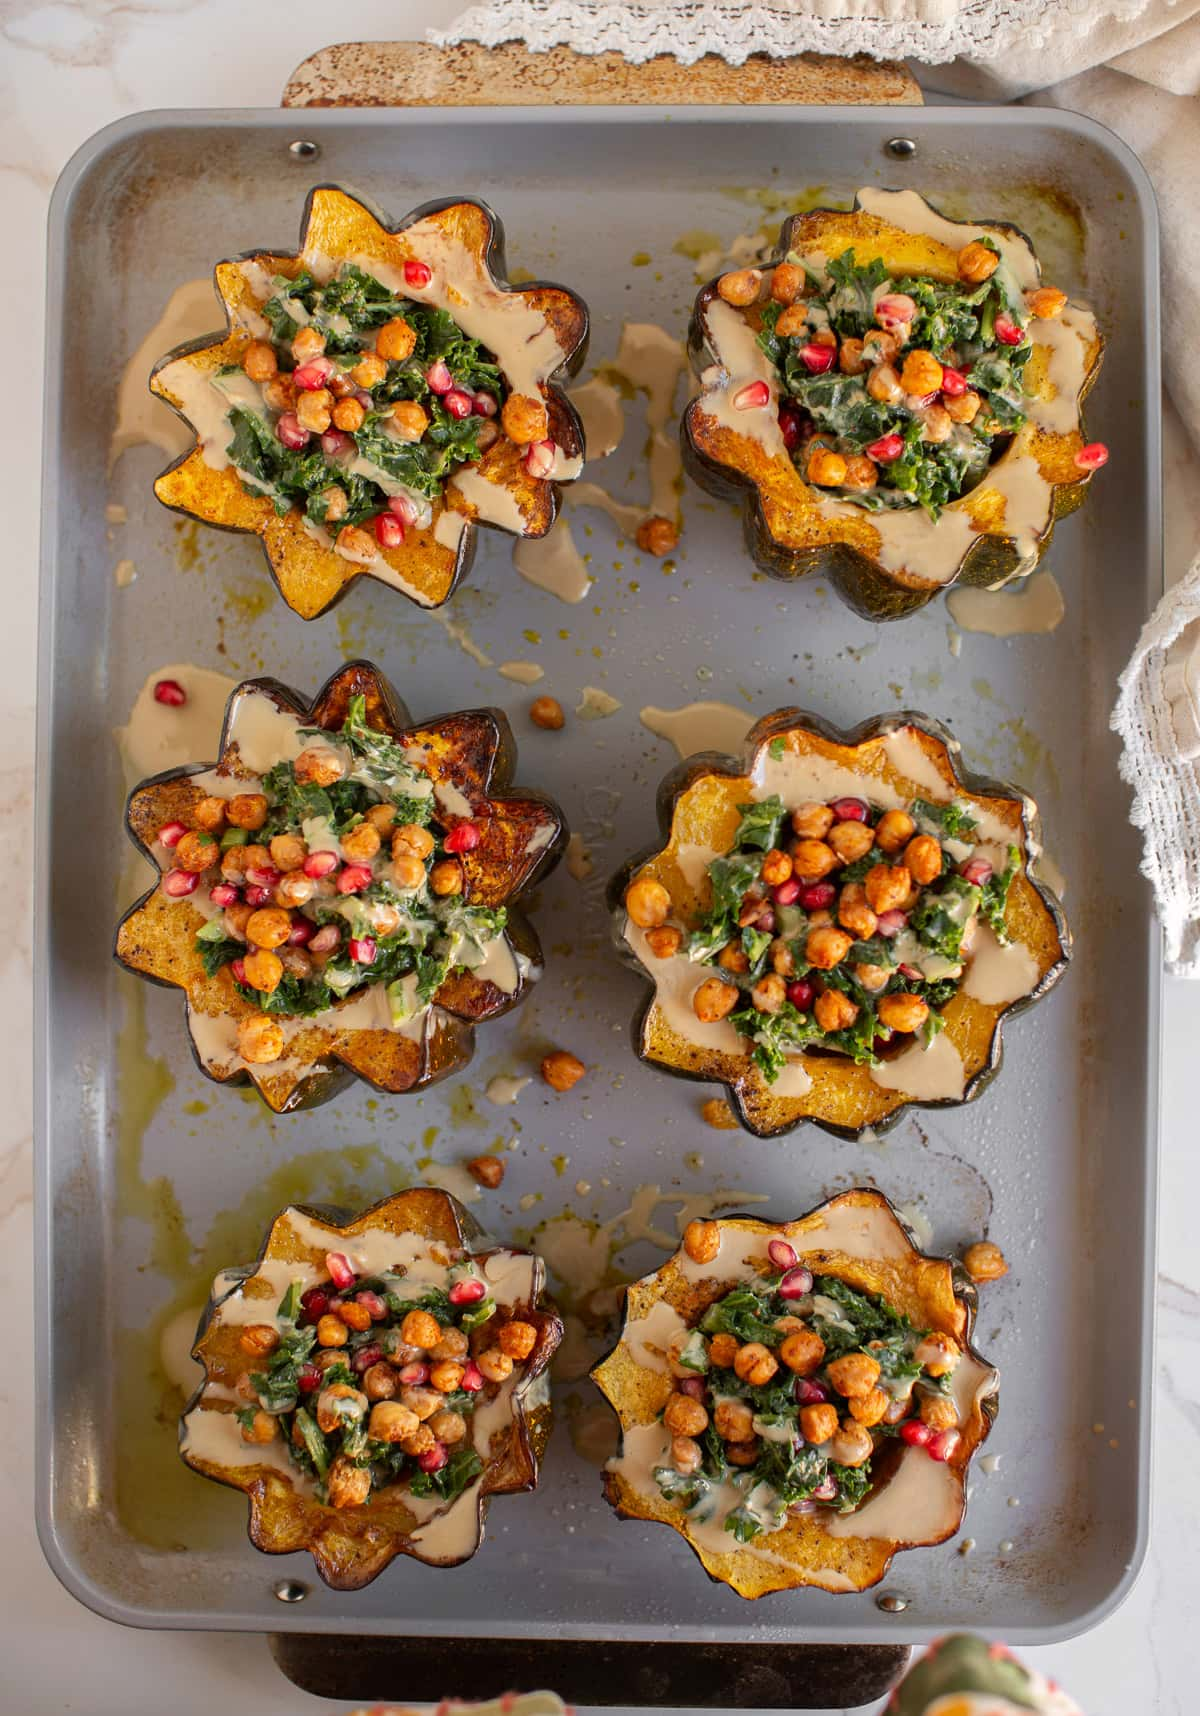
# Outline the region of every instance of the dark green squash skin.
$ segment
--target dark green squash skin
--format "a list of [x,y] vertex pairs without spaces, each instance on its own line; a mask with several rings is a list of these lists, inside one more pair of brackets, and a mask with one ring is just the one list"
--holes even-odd
[[649,987],[630,1025],[632,1048],[639,1061],[668,1076],[711,1085],[718,1081],[741,1126],[758,1138],[782,1137],[809,1123],[846,1140],[859,1140],[868,1126],[876,1136],[891,1131],[912,1108],[949,1109],[978,1100],[1001,1069],[1003,1057],[1002,1026],[1004,1019],[1022,1012],[1046,995],[1061,979],[1071,958],[1072,937],[1060,900],[1036,873],[1036,860],[1023,871],[1052,918],[1062,954],[1028,995],[1005,1005],[994,1027],[988,1061],[967,1083],[962,1097],[903,1102],[882,1119],[851,1127],[808,1117],[762,1128],[749,1115],[738,1091],[706,1070],[668,1066],[650,1056],[643,1047],[644,1027],[657,993],[653,979],[624,938],[624,893],[635,875],[669,843],[677,800],[703,775],[720,775],[737,778],[750,774],[755,755],[776,736],[796,728],[807,729],[831,743],[852,747],[903,727],[916,727],[945,744],[957,781],[967,792],[1019,801],[1027,851],[1042,849],[1042,822],[1036,802],[1019,786],[975,773],[961,765],[961,745],[945,724],[919,711],[900,711],[869,718],[852,728],[843,730],[810,711],[786,708],[761,718],[747,735],[743,759],[715,752],[698,753],[677,764],[662,780],[656,793],[656,814],[661,838],[629,859],[609,881],[606,891],[612,940],[619,959]]
[[[390,730],[435,726],[447,716],[415,724],[407,707],[384,674],[367,660],[349,661],[331,675],[309,702],[271,675],[241,681],[227,703],[218,748],[218,759],[225,756],[239,698],[260,692],[305,720],[312,720],[337,682],[347,678],[351,687],[378,693]],[[566,848],[569,831],[561,810],[547,794],[518,787],[513,795],[542,804],[557,821],[557,832],[517,896],[507,906],[506,933],[515,950],[529,959],[539,977],[544,964],[538,933],[515,902],[531,891],[556,866]],[[304,1075],[277,1113],[291,1113],[322,1106],[356,1079],[391,1097],[397,1094],[338,1060]],[[497,709],[463,712],[488,718],[495,742],[494,759],[483,784],[488,797],[499,797],[512,787],[517,757],[516,741],[506,716]],[[418,1092],[465,1068],[474,1053],[474,1020],[448,1015],[456,1029],[453,1051],[440,1068],[425,1065],[411,1089]],[[180,769],[169,769],[139,782],[126,797],[125,830],[140,855],[157,871],[156,857],[134,830],[130,813],[134,797],[148,786],[205,772],[216,765],[202,762]],[[157,889],[157,879],[123,914],[114,933],[113,956],[117,964],[141,980],[174,991],[179,985],[127,963],[118,950],[122,925],[145,906]],[[254,1086],[250,1073],[240,1068],[223,1077],[203,1062],[189,1028],[185,1030],[188,1046],[198,1070],[208,1079],[227,1088]],[[524,979],[513,994],[485,1015],[497,1018],[525,999],[532,980]]]
[[[841,541],[795,549],[777,541],[769,530],[754,481],[715,460],[695,444],[692,420],[702,400],[690,402],[681,421],[681,452],[685,470],[703,491],[741,506],[745,549],[758,568],[773,578],[789,582],[811,575],[826,575],[850,607],[864,619],[879,621],[897,619],[913,613],[956,584],[993,588],[1033,572],[1051,542],[1055,523],[1082,506],[1093,472],[1084,472],[1070,482],[1053,485],[1052,517],[1037,540],[1036,559],[1023,558],[1012,536],[979,534],[966,552],[955,575],[947,582],[914,589],[900,582],[874,558]],[[703,311],[717,295],[718,275],[701,288],[695,300],[688,331],[688,358],[696,378],[715,361],[705,335]],[[786,259],[798,220],[810,217],[790,216],[782,225],[777,247],[761,265],[765,270]],[[1087,374],[1079,394],[1081,432],[1083,403],[1099,374],[1104,344]],[[1021,229],[1008,222],[984,221],[979,224],[1028,240]],[[810,214],[841,213],[846,211],[815,209]]]

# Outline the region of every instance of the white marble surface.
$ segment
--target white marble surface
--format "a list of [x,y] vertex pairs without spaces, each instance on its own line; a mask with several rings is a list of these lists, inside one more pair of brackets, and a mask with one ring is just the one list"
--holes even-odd
[[[416,36],[454,14],[453,0],[338,7],[295,0],[286,9],[234,0],[57,0],[41,5],[0,2],[0,199],[6,255],[3,297],[8,408],[0,416],[0,463],[7,495],[6,624],[0,634],[0,862],[9,878],[28,876],[37,534],[35,495],[38,469],[45,210],[56,174],[78,143],[112,118],[150,106],[273,105],[292,66],[332,37]],[[340,1708],[296,1693],[279,1677],[258,1637],[127,1632],[87,1613],[59,1587],[40,1556],[32,1522],[31,1157],[28,907],[10,885],[10,910],[0,960],[0,1087],[7,1095],[0,1117],[0,1305],[4,1306],[0,1404],[6,1454],[0,1466],[0,1675],[22,1716],[71,1711],[93,1716],[196,1716],[217,1707],[265,1716]],[[1194,1068],[1200,1033],[1200,985],[1171,984],[1166,989],[1162,1229],[1153,1540],[1146,1570],[1124,1607],[1096,1631],[1072,1643],[1027,1654],[1070,1687],[1090,1716],[1182,1716],[1195,1710],[1200,1687],[1198,1544],[1200,1536],[1200,1255],[1191,1226],[1200,1195]],[[1188,544],[1200,540],[1200,489],[1193,464],[1176,443],[1171,463],[1190,492],[1173,517],[1168,564],[1178,572]],[[1121,1291],[1120,1263],[1113,1263],[1113,1292]]]

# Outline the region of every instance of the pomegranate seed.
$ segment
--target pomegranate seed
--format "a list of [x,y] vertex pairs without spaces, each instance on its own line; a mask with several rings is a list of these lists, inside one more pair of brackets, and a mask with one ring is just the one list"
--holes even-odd
[[372,1290],[364,1290],[355,1294],[355,1301],[366,1308],[374,1320],[381,1320],[388,1315],[388,1307],[386,1301],[378,1294]]
[[798,903],[807,911],[825,910],[832,904],[836,896],[837,890],[834,884],[824,881],[820,881],[801,885]]
[[900,973],[911,982],[913,981],[917,982],[922,981],[922,975],[921,971],[910,964],[901,963],[899,967]]
[[778,415],[780,429],[786,450],[792,452],[799,446],[803,438],[803,419],[801,413],[791,406],[781,406]]
[[257,887],[271,889],[278,885],[283,875],[276,867],[268,866],[250,866],[245,870],[246,881]]
[[355,1373],[361,1375],[373,1365],[381,1361],[383,1357],[382,1347],[375,1343],[371,1343],[355,1351],[351,1361],[351,1366]]
[[351,937],[348,944],[348,949],[351,960],[355,963],[361,965],[370,965],[374,963],[377,953],[377,945],[373,937]]
[[409,258],[404,261],[403,269],[405,284],[411,287],[421,288],[429,284],[432,277],[432,270],[429,265],[415,258]]
[[890,938],[896,935],[904,928],[908,921],[907,914],[897,909],[892,909],[880,914],[877,923],[877,932],[886,938]]
[[499,408],[497,400],[490,393],[480,392],[474,395],[472,405],[475,414],[485,418],[493,418],[497,415]]
[[899,1429],[900,1438],[909,1446],[925,1446],[930,1440],[933,1433],[928,1426],[919,1420],[911,1419],[903,1423]]
[[772,898],[778,906],[790,906],[795,904],[799,898],[801,890],[801,884],[793,877],[775,887],[772,891]]
[[303,1310],[314,1322],[328,1310],[330,1294],[323,1288],[319,1287],[314,1287],[305,1291],[301,1296],[300,1302]]
[[160,828],[156,837],[159,843],[169,849],[173,849],[187,831],[183,823],[176,821],[165,824]]
[[821,1404],[828,1401],[829,1393],[826,1385],[812,1378],[797,1377],[794,1386],[794,1397],[799,1404]]
[[781,1270],[787,1270],[795,1266],[797,1261],[797,1255],[794,1248],[789,1242],[779,1239],[775,1239],[769,1242],[767,1249],[770,1260]]
[[824,373],[832,368],[837,358],[837,351],[835,346],[810,341],[800,348],[800,359],[811,374]]
[[335,1287],[340,1291],[351,1287],[357,1278],[347,1257],[343,1253],[329,1252],[325,1258],[326,1269]]
[[405,1365],[398,1370],[399,1381],[406,1386],[419,1386],[428,1382],[430,1373],[430,1366],[423,1362],[417,1361]]
[[439,359],[434,362],[426,372],[425,377],[427,384],[434,393],[440,396],[447,394],[454,386],[454,379],[446,363]]
[[1082,447],[1074,454],[1074,464],[1082,470],[1089,471],[1098,469],[1107,463],[1109,458],[1109,450],[1103,442],[1095,442]]
[[1002,343],[1014,346],[1020,344],[1024,336],[1021,328],[1012,317],[1005,313],[1001,313],[995,317],[994,328],[997,339]]
[[338,891],[343,894],[357,893],[370,884],[373,878],[370,865],[352,863],[344,865],[336,879]]
[[733,396],[732,405],[736,410],[748,410],[762,408],[768,404],[771,396],[769,386],[765,380],[757,380],[740,388]]
[[433,1447],[417,1457],[417,1463],[422,1471],[428,1473],[437,1472],[445,1466],[449,1456],[445,1443],[437,1442]]
[[474,850],[481,843],[482,835],[479,827],[474,821],[465,821],[460,823],[447,833],[443,842],[446,852],[457,854]]
[[831,1501],[837,1499],[838,1489],[836,1481],[832,1476],[826,1476],[811,1493],[813,1499],[821,1501]]
[[885,295],[878,299],[875,305],[875,317],[880,327],[889,332],[903,326],[907,326],[914,318],[917,308],[915,301],[907,294],[898,293]]
[[320,850],[309,854],[304,861],[303,866],[304,875],[312,879],[320,879],[332,873],[338,866],[339,860],[337,854],[332,851]]
[[341,943],[341,930],[335,925],[330,924],[319,929],[308,944],[310,952],[316,954],[325,954],[333,952]]
[[773,934],[776,928],[776,920],[774,912],[768,907],[764,907],[759,910],[753,926],[765,934]]
[[271,890],[259,885],[249,885],[244,889],[244,902],[256,908],[269,904],[272,898]]
[[301,450],[308,444],[310,437],[309,432],[301,426],[295,413],[285,412],[280,417],[276,425],[276,435],[280,442],[291,450]]
[[451,416],[457,419],[464,419],[472,415],[474,411],[474,400],[472,395],[457,388],[453,388],[442,396],[442,404]]
[[237,887],[227,883],[220,883],[210,889],[209,896],[213,903],[224,908],[237,903],[240,897]]
[[705,1392],[705,1383],[698,1376],[675,1380],[675,1390],[701,1402],[704,1398]]
[[389,498],[388,503],[389,510],[399,518],[405,527],[416,525],[420,516],[417,504],[407,495],[396,495]]
[[944,367],[943,371],[941,391],[945,397],[960,397],[967,391],[967,379],[963,373],[953,368]]
[[347,451],[351,446],[351,439],[349,435],[339,430],[328,430],[320,436],[322,452],[328,457],[335,457]]
[[324,388],[329,377],[333,374],[335,366],[330,358],[319,356],[294,370],[292,377],[295,386],[302,391],[316,391]]
[[474,1304],[486,1297],[487,1291],[486,1284],[477,1278],[466,1278],[455,1283],[449,1288],[447,1296],[451,1304],[458,1305]]
[[161,885],[164,893],[171,898],[181,898],[192,894],[199,885],[200,874],[179,869],[171,869],[164,874]]
[[293,916],[291,928],[288,937],[288,946],[305,947],[313,940],[317,932],[315,924],[310,919],[298,914]]
[[231,962],[231,971],[236,983],[243,985],[247,984],[244,961],[241,957]]
[[176,680],[164,678],[155,683],[153,694],[156,701],[161,704],[173,707],[183,706],[187,700],[187,695],[183,688]]
[[544,479],[549,477],[554,469],[556,454],[555,442],[548,439],[530,444],[526,450],[523,461],[526,472],[536,479]]
[[313,1364],[303,1364],[297,1374],[297,1382],[301,1393],[308,1394],[314,1392],[320,1385],[322,1378],[322,1372]]
[[877,463],[891,463],[900,457],[904,450],[904,442],[901,436],[893,433],[881,437],[867,447],[866,451],[868,456]]
[[990,878],[993,872],[993,866],[988,860],[981,858],[972,858],[962,865],[959,872],[965,880],[974,885],[982,887]]
[[460,1387],[467,1392],[477,1392],[483,1389],[485,1382],[483,1374],[472,1360],[466,1366],[460,1381]]
[[946,1462],[950,1460],[960,1440],[960,1433],[955,1429],[947,1429],[932,1436],[925,1448],[930,1457],[939,1462]]
[[398,548],[404,543],[405,529],[402,519],[395,513],[390,510],[379,514],[373,520],[375,536],[384,548]]
[[814,989],[812,983],[803,979],[790,982],[787,987],[787,996],[790,1003],[800,1012],[806,1012],[811,1008],[814,998]]
[[849,797],[833,800],[830,806],[836,819],[840,821],[848,821],[865,822],[868,814],[868,805],[860,799]]
[[798,1266],[788,1270],[782,1278],[778,1290],[780,1296],[786,1300],[799,1299],[811,1292],[813,1284],[813,1277],[811,1272],[803,1266]]

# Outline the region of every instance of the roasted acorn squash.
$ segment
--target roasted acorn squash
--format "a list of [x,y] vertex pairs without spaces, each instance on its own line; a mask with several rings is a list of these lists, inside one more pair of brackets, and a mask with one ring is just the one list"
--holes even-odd
[[[476,201],[448,200],[424,204],[392,229],[361,201],[335,186],[322,186],[309,193],[297,253],[251,252],[215,266],[215,285],[227,322],[225,334],[185,344],[161,359],[150,376],[151,391],[169,402],[196,433],[197,445],[156,479],[155,493],[167,506],[222,528],[258,534],[283,600],[308,620],[327,610],[358,577],[368,573],[426,608],[446,602],[473,559],[479,522],[525,537],[543,537],[554,523],[558,501],[555,481],[570,481],[580,470],[584,451],[582,424],[554,379],[581,367],[589,335],[586,305],[563,287],[536,282],[512,288],[505,279],[503,226],[491,210]],[[240,388],[248,384],[241,367],[251,344],[273,335],[262,307],[280,301],[275,277],[327,279],[344,263],[384,273],[397,299],[446,311],[465,324],[499,367],[505,393],[539,399],[544,406],[544,468],[533,474],[526,448],[500,432],[475,463],[460,464],[428,508],[405,520],[403,541],[396,545],[379,537],[370,563],[344,557],[333,534],[292,504],[280,513],[267,493],[247,490],[226,453],[234,437],[226,415],[229,404],[210,383],[224,367]],[[414,285],[405,276],[405,262],[432,264],[431,277]],[[388,399],[412,400],[412,387],[389,384]]]
[[[806,711],[788,709],[763,717],[749,733],[742,761],[714,754],[695,755],[671,771],[659,788],[657,805],[663,845],[634,858],[614,879],[608,892],[618,953],[655,986],[634,1020],[633,1041],[638,1058],[680,1077],[724,1084],[743,1126],[760,1136],[780,1135],[808,1119],[843,1137],[884,1130],[910,1105],[954,1105],[977,1097],[1001,1066],[1001,1021],[1046,994],[1065,970],[1071,942],[1060,904],[1036,873],[1042,834],[1035,804],[1020,788],[974,775],[961,767],[960,747],[946,727],[922,714],[905,712],[878,717],[844,733]],[[707,862],[730,852],[747,802],[779,796],[787,813],[808,800],[825,800],[856,794],[867,808],[930,802],[936,815],[955,803],[973,816],[995,865],[1011,865],[1011,880],[996,916],[1011,945],[1001,947],[980,921],[976,979],[967,972],[951,999],[932,1001],[944,1026],[924,1050],[912,1036],[880,1048],[877,1066],[819,1046],[790,1054],[776,1084],[768,1082],[751,1052],[751,1041],[725,1020],[698,1027],[693,1000],[703,979],[725,974],[688,956],[687,936],[713,904]],[[657,956],[625,907],[630,884],[645,879],[661,885],[671,900],[664,913],[683,927],[672,957]]]
[[[395,1094],[421,1089],[465,1066],[473,1054],[475,1026],[519,1005],[542,972],[537,934],[514,902],[556,864],[567,838],[561,813],[548,797],[511,788],[517,748],[505,716],[495,709],[465,711],[416,725],[385,677],[368,662],[354,662],[338,670],[310,704],[273,679],[251,679],[236,688],[227,704],[218,763],[162,774],[136,786],[127,803],[126,826],[137,848],[165,875],[128,911],[117,931],[115,957],[133,972],[184,991],[192,1052],[205,1075],[228,1085],[251,1082],[276,1113],[311,1106],[332,1097],[353,1075]],[[236,985],[230,963],[209,974],[196,937],[221,915],[198,905],[215,873],[184,898],[164,893],[181,833],[199,828],[197,807],[216,796],[227,801],[241,788],[257,789],[268,765],[283,756],[281,733],[294,734],[296,723],[337,734],[354,706],[361,710],[367,730],[394,738],[411,754],[416,774],[433,778],[431,802],[442,839],[469,822],[475,844],[456,853],[465,881],[460,897],[469,907],[506,910],[506,923],[489,943],[490,955],[474,970],[455,965],[437,988],[431,1005],[400,1024],[389,1025],[389,1004],[370,1005],[381,989],[363,989],[328,1012],[288,1020],[286,1051],[277,1061],[251,1065],[238,1051],[238,1023],[261,1013]],[[157,838],[164,828],[173,828],[171,850]]]
[[[954,1261],[924,1256],[884,1195],[871,1188],[845,1192],[794,1221],[776,1224],[741,1215],[714,1219],[721,1241],[710,1262],[695,1262],[683,1246],[656,1271],[628,1288],[620,1342],[591,1374],[620,1416],[623,1443],[605,1471],[605,1495],[621,1517],[669,1524],[690,1544],[710,1576],[748,1599],[801,1586],[859,1592],[882,1580],[897,1550],[941,1543],[958,1531],[963,1516],[967,1467],[995,1417],[997,1375],[969,1345],[977,1301],[974,1285]],[[702,1495],[693,1520],[680,1500],[667,1500],[651,1473],[668,1462],[671,1434],[659,1418],[676,1387],[668,1345],[735,1286],[780,1272],[767,1253],[768,1244],[784,1241],[802,1272],[838,1278],[856,1293],[878,1295],[919,1330],[950,1337],[962,1353],[951,1378],[959,1435],[948,1457],[931,1458],[925,1447],[885,1438],[871,1457],[870,1485],[856,1512],[838,1513],[830,1506],[786,1515],[783,1525],[741,1543],[712,1511],[723,1498],[719,1489],[706,1516]],[[813,1316],[811,1298],[795,1300],[798,1317]]]
[[[274,1554],[308,1550],[324,1582],[341,1591],[364,1587],[400,1554],[438,1566],[456,1565],[472,1556],[481,1543],[490,1496],[534,1489],[551,1424],[548,1365],[563,1333],[556,1309],[544,1292],[544,1264],[534,1253],[481,1246],[482,1231],[459,1202],[443,1190],[419,1188],[390,1197],[360,1214],[309,1208],[286,1208],[272,1223],[256,1263],[220,1274],[192,1350],[206,1375],[180,1420],[180,1452],[194,1471],[245,1492],[250,1502],[249,1537],[257,1549]],[[346,1298],[373,1280],[375,1304],[365,1340],[373,1347],[399,1325],[400,1314],[383,1295],[406,1303],[467,1274],[485,1287],[484,1310],[494,1302],[494,1313],[473,1332],[482,1349],[482,1331],[519,1318],[530,1350],[500,1383],[469,1382],[479,1401],[455,1447],[477,1454],[475,1475],[449,1497],[424,1481],[425,1494],[411,1493],[411,1459],[399,1477],[374,1488],[362,1504],[336,1506],[321,1498],[323,1478],[303,1429],[315,1443],[322,1465],[331,1451],[308,1423],[296,1431],[296,1401],[315,1423],[322,1384],[287,1388],[292,1374],[272,1376],[270,1337],[275,1334],[277,1363],[301,1370],[320,1354],[358,1354],[362,1333],[340,1348],[311,1343],[303,1332],[319,1320],[299,1305],[300,1291],[331,1280],[330,1258],[355,1276]],[[238,1412],[263,1420],[261,1400],[273,1407],[276,1432],[264,1443],[243,1438]],[[281,1411],[306,1455],[291,1458],[279,1431]],[[366,1408],[345,1383],[341,1394],[365,1421]],[[258,1372],[258,1391],[245,1379]],[[290,1358],[291,1346],[311,1348]],[[392,1377],[397,1400],[404,1384]]]
[[[1099,444],[1085,453],[1080,407],[1098,372],[1103,345],[1091,313],[1072,304],[1045,319],[1032,319],[1026,331],[1033,343],[1024,374],[1024,424],[994,444],[999,449],[975,485],[944,506],[936,519],[919,504],[870,510],[804,480],[785,444],[778,373],[758,341],[776,264],[806,260],[815,267],[850,253],[861,267],[879,261],[893,281],[913,276],[940,284],[956,281],[958,252],[981,239],[1002,252],[1001,270],[1017,300],[1040,287],[1040,267],[1028,238],[1011,224],[948,222],[914,191],[863,190],[850,210],[819,209],[787,219],[753,301],[739,308],[721,298],[715,278],[697,296],[690,328],[690,352],[701,390],[685,411],[681,432],[685,464],[696,482],[711,493],[742,501],[747,548],[760,569],[783,580],[824,573],[859,614],[874,620],[897,618],[922,606],[953,582],[994,587],[1034,570],[1057,520],[1081,504],[1092,473],[1088,457],[1107,458]],[[829,354],[817,352],[811,362],[825,368]],[[829,381],[851,383],[835,366]]]
[[895,1688],[888,1708],[889,1716],[971,1716],[976,1710],[995,1711],[996,1716],[1007,1716],[1013,1712],[1030,1712],[1034,1716],[1084,1716],[1077,1706],[1059,1686],[1025,1667],[1003,1644],[971,1634],[951,1634],[934,1642],[916,1659]]

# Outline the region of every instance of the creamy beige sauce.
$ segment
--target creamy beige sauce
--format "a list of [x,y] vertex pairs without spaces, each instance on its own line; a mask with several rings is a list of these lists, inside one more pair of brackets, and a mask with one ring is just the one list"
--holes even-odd
[[713,969],[679,954],[664,959],[655,956],[646,941],[646,932],[627,918],[623,932],[626,941],[655,982],[655,1007],[669,1027],[684,1040],[705,1048],[738,1057],[748,1055],[751,1045],[725,1020],[706,1023],[699,1020],[694,1012],[693,999],[698,988],[714,974]]
[[164,354],[182,344],[219,331],[223,323],[222,310],[210,277],[186,282],[174,291],[158,320],[147,333],[124,368],[118,388],[116,419],[109,446],[108,471],[127,448],[143,444],[154,445],[172,460],[181,456],[191,447],[192,435],[170,406],[150,393],[148,383],[151,370]]
[[473,661],[480,667],[491,667],[493,663],[492,658],[474,641],[464,622],[453,618],[448,608],[439,608],[433,612],[432,617],[442,628],[450,639]]
[[466,465],[456,470],[446,484],[447,490],[453,490],[468,505],[472,514],[483,521],[520,535],[525,531],[525,518],[516,495],[499,480],[493,482],[477,467]]
[[203,1366],[191,1356],[204,1306],[196,1305],[186,1307],[169,1320],[162,1328],[159,1339],[159,1357],[162,1370],[167,1378],[186,1398],[190,1397],[204,1380]]
[[1020,290],[1033,290],[1038,284],[1038,268],[1032,249],[1024,236],[999,229],[952,221],[938,214],[916,190],[895,191],[866,187],[858,191],[856,201],[863,211],[906,231],[927,236],[957,252],[971,242],[986,238],[996,246]]
[[619,711],[622,706],[621,701],[599,687],[586,686],[582,688],[581,700],[574,711],[580,719],[591,721],[606,718]]
[[232,1410],[225,1412],[197,1406],[183,1418],[184,1432],[179,1451],[194,1460],[208,1462],[229,1470],[265,1468],[285,1474],[298,1494],[310,1495],[314,1493],[314,1486],[309,1476],[293,1463],[280,1436],[266,1444],[249,1444],[242,1437],[240,1426]]
[[512,682],[526,686],[530,686],[540,681],[545,675],[545,670],[540,664],[530,661],[514,660],[499,664],[498,673]]
[[706,876],[709,863],[719,855],[714,848],[705,844],[682,842],[675,849],[675,860],[678,868],[688,886],[692,889],[698,891]]
[[516,1103],[524,1089],[530,1085],[533,1080],[528,1076],[496,1075],[488,1083],[485,1089],[485,1097],[495,1105],[508,1106]]
[[[587,596],[592,584],[587,565],[574,540],[570,526],[565,516],[560,515],[546,536],[538,539],[523,538],[513,545],[513,563],[517,571],[526,581],[568,603],[579,603]],[[586,489],[591,485],[575,485]]]
[[468,521],[461,513],[444,509],[439,514],[434,526],[434,539],[440,545],[456,553]]
[[570,391],[568,397],[583,422],[588,460],[608,457],[620,445],[624,431],[624,406],[617,389],[610,382],[595,376],[586,383]]
[[594,866],[592,858],[581,834],[575,832],[569,836],[565,858],[565,866],[569,875],[577,882],[583,882],[592,874]]
[[[702,397],[704,411],[732,432],[758,443],[769,457],[788,457],[778,422],[779,386],[774,368],[740,310],[715,297],[704,310],[705,335],[721,375],[719,385],[705,388]],[[764,406],[739,409],[733,401],[744,387],[759,382],[767,384],[768,398]]]
[[[129,785],[167,770],[180,768],[217,756],[226,703],[238,683],[228,676],[186,663],[172,663],[151,671],[141,686],[126,724],[114,730]],[[154,697],[154,686],[162,679],[175,679],[186,692],[187,702],[177,707],[161,704]]]
[[945,1031],[934,1038],[927,1049],[915,1041],[892,1059],[870,1067],[871,1081],[882,1088],[899,1092],[917,1101],[949,1099],[960,1100],[964,1093],[966,1076],[960,1053]]
[[992,590],[959,585],[947,594],[947,605],[954,620],[963,630],[1003,637],[1026,634],[1048,633],[1056,629],[1065,615],[1065,604],[1061,588],[1051,572],[1038,570],[1015,587]]
[[668,1356],[668,1346],[675,1336],[686,1332],[688,1326],[677,1310],[663,1298],[653,1304],[645,1317],[628,1322],[625,1326],[622,1337],[636,1363],[644,1368],[667,1375],[671,1368]]
[[589,481],[575,483],[567,494],[566,499],[569,509],[592,508],[606,513],[625,536],[632,537],[641,523],[651,516],[651,512],[640,504],[620,502],[597,484]]
[[970,955],[963,987],[966,994],[988,1005],[1006,1005],[1031,993],[1039,978],[1039,964],[1026,945],[1015,941],[1003,946],[987,923],[976,921],[971,940]]
[[786,1060],[771,1088],[776,1095],[789,1098],[800,1098],[807,1094],[813,1082],[802,1055],[793,1055]]
[[137,574],[136,564],[131,558],[119,559],[114,568],[114,581],[118,588],[126,588],[136,580]]
[[714,751],[721,754],[740,755],[746,737],[754,723],[754,716],[720,701],[701,701],[675,709],[646,706],[638,713],[642,724],[657,736],[667,739],[676,748],[681,760],[702,752]]
[[482,1199],[482,1186],[461,1163],[445,1163],[427,1160],[420,1168],[423,1183],[445,1190],[465,1205],[477,1203]]

